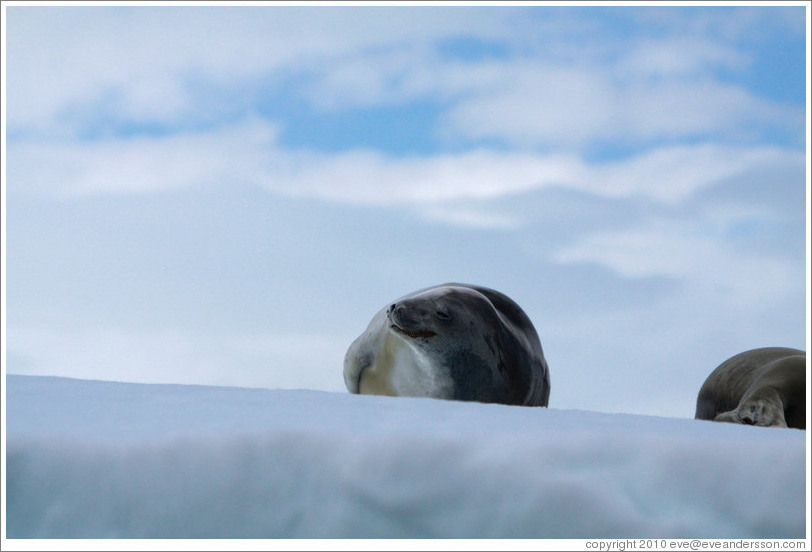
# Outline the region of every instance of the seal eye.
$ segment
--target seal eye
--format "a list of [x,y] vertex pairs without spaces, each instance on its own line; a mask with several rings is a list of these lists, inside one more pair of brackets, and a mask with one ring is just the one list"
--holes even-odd
[[437,318],[441,320],[446,321],[450,320],[450,315],[446,312],[441,310],[437,310],[436,313]]

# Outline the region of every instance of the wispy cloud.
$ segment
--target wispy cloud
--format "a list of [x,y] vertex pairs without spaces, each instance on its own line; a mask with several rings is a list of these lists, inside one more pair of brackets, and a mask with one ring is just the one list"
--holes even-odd
[[[58,9],[37,13],[11,7],[9,33],[9,129],[15,133],[85,132],[89,113],[99,113],[125,127],[135,122],[181,127],[233,118],[233,109],[242,109],[241,117],[258,107],[250,98],[234,101],[248,90],[290,90],[316,110],[334,110],[406,103],[418,99],[447,105],[435,132],[464,140],[498,139],[514,145],[568,148],[597,142],[638,141],[656,138],[716,138],[746,131],[754,140],[764,132],[777,130],[801,135],[802,106],[783,106],[757,96],[730,77],[748,68],[752,54],[708,36],[680,35],[677,31],[691,26],[676,16],[659,21],[665,38],[653,38],[629,16],[630,35],[619,40],[593,18],[574,19],[568,10],[525,11],[512,9],[353,9],[336,11],[313,9],[147,9]],[[443,49],[444,41],[461,37],[504,45],[504,56],[462,60]],[[582,38],[577,61],[565,54],[573,37],[554,30],[556,21]],[[227,93],[233,105],[221,113],[214,99]],[[727,79],[718,79],[718,70],[726,71]]]
[[287,334],[263,334],[215,336],[180,330],[158,329],[151,331],[122,330],[117,328],[37,329],[16,326],[10,333],[9,339],[14,345],[14,354],[19,360],[15,373],[34,375],[52,375],[48,368],[61,365],[68,358],[73,366],[72,378],[208,385],[232,385],[250,387],[296,388],[315,388],[332,391],[343,391],[344,386],[340,370],[334,369],[341,364],[347,344],[354,336],[349,335]]
[[8,28],[9,128],[13,131],[35,129],[45,133],[50,125],[62,124],[73,110],[101,107],[112,100],[130,117],[149,120],[172,121],[194,114],[196,96],[202,87],[239,93],[245,87],[311,71],[335,67],[335,82],[341,82],[342,67],[334,61],[383,48],[399,50],[405,44],[421,45],[464,32],[476,36],[507,32],[503,13],[490,20],[468,10],[367,8],[332,10],[288,7],[266,8],[203,8],[191,10],[181,8],[54,8],[46,10],[22,7],[10,7]]
[[115,138],[110,140],[25,142],[9,144],[10,159],[8,170],[10,181],[9,192],[38,193],[54,197],[66,197],[91,194],[138,193],[181,189],[210,183],[225,184],[238,180],[244,181],[268,169],[256,165],[268,162],[263,150],[273,146],[275,131],[274,125],[246,123],[205,133],[187,132],[158,137],[140,136],[127,139]]
[[735,48],[704,37],[688,36],[657,38],[649,37],[643,38],[629,48],[628,54],[618,62],[618,73],[632,79],[649,79],[653,78],[694,76],[708,74],[719,69],[738,70],[746,68],[750,62],[749,57]]
[[363,205],[432,205],[452,201],[483,201],[555,187],[571,189],[609,197],[644,197],[663,203],[678,203],[705,186],[756,170],[804,165],[804,156],[801,152],[773,147],[738,147],[707,144],[658,148],[628,159],[591,163],[575,155],[538,154],[480,149],[461,153],[406,157],[392,156],[366,149],[334,154],[284,148],[277,143],[279,126],[254,118],[235,125],[201,132],[107,140],[9,144],[10,193],[33,191],[55,196],[156,192],[205,185],[251,184],[272,193]]
[[[726,138],[737,132],[752,140],[764,132],[777,130],[797,139],[802,133],[802,106],[783,106],[757,97],[740,86],[732,85],[708,76],[705,72],[661,76],[657,70],[635,71],[633,77],[627,77],[623,64],[607,67],[600,64],[581,66],[556,66],[535,62],[501,63],[489,83],[481,85],[454,105],[443,118],[450,128],[444,132],[456,132],[468,137],[500,139],[515,145],[570,149],[597,144],[624,142],[635,144],[650,140],[707,139]],[[678,52],[672,52],[674,58],[684,57]]]
[[565,248],[555,256],[559,262],[583,262],[596,263],[607,267],[623,277],[640,278],[659,276],[674,278],[699,288],[703,294],[713,295],[715,300],[720,303],[749,304],[750,308],[765,307],[793,295],[794,284],[803,280],[805,274],[799,265],[780,256],[737,251],[734,245],[707,228],[701,219],[682,219],[669,221],[657,220],[624,230],[587,235],[574,244]]

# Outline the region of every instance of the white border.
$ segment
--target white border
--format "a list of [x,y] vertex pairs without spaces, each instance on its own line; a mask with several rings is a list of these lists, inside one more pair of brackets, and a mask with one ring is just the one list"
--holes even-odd
[[[810,300],[812,273],[810,250],[812,231],[812,171],[809,164],[812,154],[810,113],[812,106],[809,87],[812,21],[810,3],[805,1],[713,2],[683,1],[661,2],[601,2],[597,1],[553,2],[525,2],[519,1],[493,2],[375,1],[371,2],[289,1],[228,2],[218,1],[165,2],[147,1],[90,2],[86,1],[4,1],[1,6],[2,46],[0,53],[3,93],[0,97],[0,133],[0,163],[2,167],[0,178],[0,246],[2,250],[0,261],[0,367],[2,378],[2,419],[0,426],[3,453],[0,457],[0,469],[3,479],[0,488],[0,541],[4,550],[142,550],[146,548],[166,550],[441,550],[584,550],[588,541],[584,539],[546,540],[354,540],[288,540],[190,540],[184,539],[162,540],[95,540],[76,539],[70,540],[6,539],[6,446],[6,297],[6,108],[6,8],[17,6],[163,6],[197,7],[206,6],[410,6],[621,6],[709,7],[714,6],[803,6],[806,10],[806,71],[807,75],[806,122],[806,351],[812,350],[812,306]],[[809,508],[812,485],[812,459],[810,453],[810,434],[806,433],[806,503]],[[696,542],[733,543],[752,540],[695,540],[665,539],[664,542],[690,545]],[[807,510],[805,548],[809,549],[812,521]],[[808,395],[807,400],[807,428],[811,421]],[[807,381],[810,381],[810,358],[807,354]],[[607,543],[621,539],[605,539]]]

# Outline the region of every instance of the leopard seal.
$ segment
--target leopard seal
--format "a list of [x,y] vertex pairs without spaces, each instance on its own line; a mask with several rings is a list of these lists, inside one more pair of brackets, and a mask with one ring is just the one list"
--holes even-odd
[[749,350],[738,354],[721,363],[708,377],[698,393],[695,418],[700,419],[772,427],[785,427],[805,429],[806,415],[806,363],[805,352],[797,349],[778,347],[768,347]]
[[397,396],[406,396],[531,406],[547,406],[550,389],[549,372],[538,335],[528,316],[512,299],[493,289],[468,284],[448,283],[422,289],[401,297],[376,313],[366,329],[348,348],[344,361],[344,381],[350,393]]

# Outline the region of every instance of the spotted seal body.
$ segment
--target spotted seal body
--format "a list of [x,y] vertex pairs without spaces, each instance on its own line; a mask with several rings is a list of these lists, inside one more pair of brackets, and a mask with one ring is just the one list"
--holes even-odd
[[524,311],[510,298],[492,289],[472,285],[451,283],[423,289],[402,297],[381,310],[375,315],[364,333],[353,342],[346,353],[344,363],[344,379],[348,390],[353,393],[398,396],[409,396],[534,406],[547,406],[550,388],[549,371],[536,330]]
[[805,429],[806,407],[806,360],[804,351],[788,348],[771,347],[751,350],[735,355],[718,366],[707,378],[698,394],[695,418],[700,419],[763,426],[786,427]]

